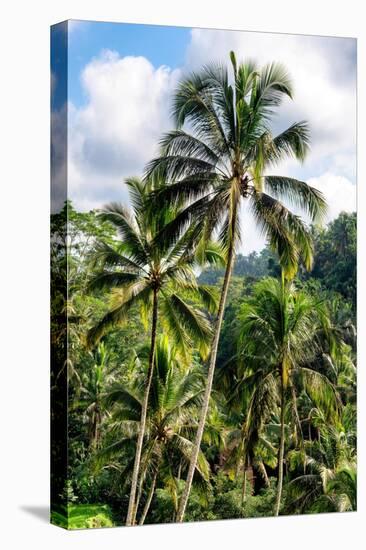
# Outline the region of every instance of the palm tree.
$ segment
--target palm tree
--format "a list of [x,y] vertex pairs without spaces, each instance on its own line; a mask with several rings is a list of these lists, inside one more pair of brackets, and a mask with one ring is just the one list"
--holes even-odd
[[[242,504],[244,504],[246,498],[247,478],[247,472],[253,470],[259,474],[265,486],[269,488],[269,478],[265,467],[275,468],[277,464],[277,450],[273,443],[273,430],[274,414],[277,409],[277,387],[268,380],[262,384],[261,371],[245,374],[240,372],[232,388],[232,395],[226,405],[232,412],[232,418],[237,420],[237,425],[228,435],[228,446],[230,450],[225,469],[235,468],[235,472],[238,477],[241,465],[243,471]],[[235,412],[238,407],[242,407],[241,414]],[[272,424],[267,423],[272,418]]]
[[[301,255],[307,267],[311,264],[312,248],[308,231],[298,215],[292,214],[280,200],[284,199],[307,214],[314,221],[325,213],[325,201],[321,193],[304,182],[291,178],[266,174],[270,167],[290,155],[303,162],[309,146],[309,132],[306,122],[296,123],[274,137],[269,126],[274,111],[285,97],[292,98],[292,86],[289,76],[281,65],[272,63],[260,69],[251,61],[237,65],[235,55],[231,51],[232,84],[226,66],[210,65],[184,79],[179,86],[174,98],[173,113],[177,129],[164,135],[161,141],[161,156],[151,161],[147,167],[146,175],[161,174],[171,183],[155,195],[160,205],[164,200],[171,204],[184,201],[186,206],[159,238],[169,242],[183,226],[194,222],[196,234],[207,240],[215,231],[226,250],[226,267],[211,347],[205,397],[185,489],[181,500],[178,521],[183,521],[207,413],[215,366],[220,332],[236,249],[241,240],[240,221],[240,210],[242,203],[248,203],[259,229],[267,236],[272,247],[277,249],[289,275],[296,273],[298,260]],[[192,133],[182,130],[184,123],[189,123]]]
[[93,361],[93,367],[84,374],[81,381],[80,398],[72,402],[72,408],[83,410],[88,423],[88,435],[90,448],[95,450],[99,446],[101,435],[101,427],[103,416],[102,396],[105,385],[108,379],[106,370],[108,362],[108,353],[103,342],[100,342],[95,353],[91,353]]
[[[149,397],[147,418],[141,458],[141,465],[136,503],[135,522],[145,483],[150,480],[143,509],[139,521],[140,525],[144,523],[150,507],[159,478],[176,493],[179,491],[179,473],[183,464],[188,464],[193,445],[188,436],[192,433],[192,419],[202,401],[202,375],[195,366],[182,367],[179,351],[170,345],[166,335],[160,335],[156,343],[154,369]],[[99,452],[99,456],[104,462],[121,455],[121,449],[130,448],[130,440],[135,441],[140,431],[139,427],[144,396],[139,376],[136,376],[134,381],[128,385],[124,384],[114,383],[106,393],[104,401],[110,412],[109,431],[113,434],[118,433],[119,438]],[[207,485],[209,478],[209,465],[201,451],[196,469],[197,476]],[[130,466],[128,464],[124,471],[124,476],[128,475]]]
[[[102,242],[97,245],[92,259],[101,270],[90,280],[89,288],[96,290],[106,290],[111,292],[111,308],[97,325],[91,329],[88,336],[89,342],[95,342],[111,327],[125,321],[131,308],[137,304],[141,307],[144,319],[151,311],[151,334],[148,367],[146,378],[131,486],[131,490],[126,525],[132,525],[134,521],[136,502],[136,495],[151,382],[153,375],[155,346],[158,328],[158,311],[160,310],[168,330],[181,349],[190,349],[192,344],[198,345],[202,354],[206,354],[211,333],[210,324],[202,312],[191,304],[185,297],[198,298],[209,310],[214,311],[216,307],[215,293],[207,287],[197,287],[195,276],[196,258],[194,254],[194,235],[191,227],[176,234],[176,238],[168,243],[159,240],[155,238],[163,229],[179,212],[179,208],[162,207],[152,212],[147,199],[149,192],[161,183],[154,180],[144,183],[135,177],[126,181],[129,188],[132,214],[117,202],[106,206],[100,214],[103,220],[111,223],[115,228],[121,240],[113,246]],[[221,261],[219,247],[210,242],[203,252],[204,260],[215,262]]]
[[[329,481],[326,488],[326,497],[331,506],[325,511],[338,511],[342,512],[347,511],[357,511],[357,472],[356,465],[354,462],[341,464],[337,469],[333,477]],[[314,509],[316,512],[319,509],[315,504]]]
[[[305,465],[303,472],[288,483],[287,500],[287,509],[299,513],[344,511],[357,509],[357,487],[355,419],[356,413],[354,407],[348,403],[343,409],[340,417],[337,421],[330,423],[324,416],[321,410],[315,408],[312,412],[312,421],[317,427],[319,431],[319,437],[314,440],[307,440],[304,445],[305,457],[301,457],[301,463]],[[290,452],[290,470],[295,471],[298,467],[299,457],[295,450]]]
[[278,387],[280,418],[280,431],[278,461],[278,481],[275,508],[275,515],[279,514],[282,493],[286,419],[286,410],[290,415],[301,437],[301,426],[297,406],[297,388],[304,388],[322,408],[327,415],[338,411],[339,399],[334,386],[327,377],[309,366],[318,351],[317,335],[327,329],[329,323],[324,304],[305,294],[296,290],[293,282],[286,282],[270,278],[261,281],[255,285],[253,297],[244,304],[240,317],[241,331],[240,336],[242,352],[246,375],[255,376],[258,381],[252,397],[252,415],[254,419],[263,417],[263,402],[267,403],[269,395],[273,395],[274,388]]

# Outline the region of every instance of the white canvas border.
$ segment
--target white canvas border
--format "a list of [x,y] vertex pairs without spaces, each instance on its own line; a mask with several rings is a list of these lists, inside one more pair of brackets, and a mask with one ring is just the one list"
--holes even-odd
[[[309,1],[301,6],[292,1],[249,3],[230,0],[224,2],[188,0],[183,2],[145,1],[126,3],[105,0],[36,2],[14,1],[3,6],[2,53],[2,155],[1,210],[2,262],[1,272],[2,303],[1,312],[3,344],[1,350],[2,422],[1,437],[3,450],[0,455],[4,477],[1,488],[2,527],[0,536],[5,548],[87,548],[91,550],[102,545],[112,548],[180,549],[195,548],[225,549],[229,547],[285,549],[362,548],[366,517],[365,465],[366,445],[363,421],[366,417],[365,372],[365,317],[362,306],[366,299],[365,290],[366,271],[364,238],[366,234],[365,197],[366,172],[365,167],[365,98],[366,38],[362,14],[362,3],[355,1]],[[139,529],[122,528],[68,533],[49,525],[42,519],[49,496],[49,412],[48,383],[49,361],[48,333],[49,163],[49,25],[67,18],[72,18],[194,26],[262,31],[351,36],[358,37],[358,118],[358,229],[359,253],[358,276],[359,336],[359,509],[358,513],[227,521],[181,525],[149,526]]]

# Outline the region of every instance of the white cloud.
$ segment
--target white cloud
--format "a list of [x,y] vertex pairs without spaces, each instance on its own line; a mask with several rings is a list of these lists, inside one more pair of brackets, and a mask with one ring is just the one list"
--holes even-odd
[[171,92],[175,88],[180,72],[164,66],[155,69],[145,57],[121,57],[115,52],[105,51],[86,66],[80,79],[87,98],[86,106],[78,109],[69,105],[69,187],[71,196],[78,207],[86,203],[100,206],[102,201],[120,198],[123,177],[140,174],[146,162],[156,154],[158,140],[162,133],[170,126],[168,105]]
[[[327,223],[337,217],[342,211],[349,212],[355,212],[357,206],[356,187],[350,180],[344,177],[330,172],[326,172],[318,177],[314,177],[307,180],[308,184],[321,191],[324,195],[328,205],[327,217],[323,222]],[[242,207],[240,215],[242,222],[242,241],[240,251],[245,254],[249,253],[254,250],[259,251],[265,246],[266,240],[260,233],[255,221],[247,205]],[[285,202],[286,206],[291,208],[294,213],[301,215],[301,211],[295,209]],[[309,223],[309,219],[305,219],[306,222]]]
[[357,199],[356,186],[348,179],[343,176],[341,176],[328,172],[318,177],[310,178],[307,183],[319,190],[324,194],[328,204],[328,215],[326,221],[330,221],[338,216],[341,211],[352,212],[356,211],[357,203]]
[[259,251],[266,245],[266,238],[262,235],[250,210],[248,204],[243,204],[240,211],[241,225],[241,244],[238,251],[246,255],[254,250]]

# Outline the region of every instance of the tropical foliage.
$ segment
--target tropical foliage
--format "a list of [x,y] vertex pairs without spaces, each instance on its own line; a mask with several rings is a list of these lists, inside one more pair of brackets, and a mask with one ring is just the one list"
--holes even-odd
[[[344,213],[327,225],[320,225],[327,208],[321,193],[303,181],[271,174],[271,169],[288,155],[304,162],[310,141],[308,123],[298,122],[275,136],[270,123],[283,98],[292,99],[292,83],[283,66],[274,63],[259,69],[253,62],[238,63],[232,52],[229,67],[212,65],[186,77],[179,85],[172,101],[176,129],[162,136],[159,156],[149,163],[142,178],[127,178],[128,204],[110,203],[96,212],[80,213],[68,201],[61,212],[52,216],[52,374],[53,424],[61,429],[67,413],[68,465],[53,480],[53,522],[72,528],[356,510],[357,506],[356,355],[356,215]],[[242,205],[249,207],[257,228],[267,237],[267,246],[259,253],[239,254],[245,236],[242,229]],[[56,438],[52,453],[62,462],[62,447]]]

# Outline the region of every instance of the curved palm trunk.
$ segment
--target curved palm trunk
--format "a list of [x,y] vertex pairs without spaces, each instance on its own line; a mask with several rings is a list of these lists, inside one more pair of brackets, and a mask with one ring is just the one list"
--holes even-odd
[[[193,477],[196,466],[206,419],[213,380],[220,334],[224,313],[228,290],[231,274],[234,262],[234,238],[232,238],[228,252],[228,257],[222,290],[220,300],[214,335],[212,343],[211,352],[207,377],[207,384],[205,390],[203,404],[200,415],[200,418],[193,449],[185,485],[179,505],[176,521],[182,523],[192,485]],[[233,219],[233,227],[235,227],[236,219],[235,213]]]
[[150,349],[148,370],[144,396],[142,406],[141,412],[140,427],[138,437],[131,485],[131,489],[126,523],[127,527],[133,525],[133,521],[135,516],[136,502],[136,493],[137,489],[140,466],[142,449],[145,430],[148,404],[149,396],[153,373],[154,365],[154,358],[157,328],[158,304],[158,292],[155,288],[153,298],[152,326],[151,331],[151,344]]
[[270,484],[267,472],[264,464],[263,461],[259,461],[257,465],[258,469],[262,476],[266,487],[268,488],[270,485]]
[[139,522],[139,525],[143,525],[150,507],[155,490],[158,473],[158,469],[157,469],[154,475],[150,488],[149,494],[144,508]]
[[285,432],[285,424],[284,420],[285,410],[285,393],[283,381],[281,379],[281,402],[280,425],[280,442],[278,464],[278,480],[276,500],[275,507],[275,516],[278,516],[281,502],[282,491],[283,481],[283,470],[284,454]]

